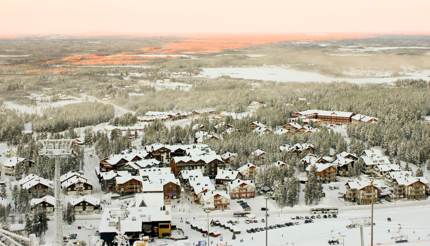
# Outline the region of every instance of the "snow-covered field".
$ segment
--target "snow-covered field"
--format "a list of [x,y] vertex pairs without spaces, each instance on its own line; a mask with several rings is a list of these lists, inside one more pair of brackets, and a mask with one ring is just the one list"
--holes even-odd
[[262,66],[260,67],[229,67],[207,68],[203,68],[199,76],[210,78],[217,78],[223,76],[229,76],[235,78],[270,81],[281,82],[325,82],[323,83],[332,82],[345,82],[361,84],[366,83],[391,83],[399,79],[421,79],[430,80],[430,71],[428,70],[406,73],[401,76],[360,76],[355,78],[353,77],[337,77],[325,75],[317,72],[303,71],[290,68],[286,66]]

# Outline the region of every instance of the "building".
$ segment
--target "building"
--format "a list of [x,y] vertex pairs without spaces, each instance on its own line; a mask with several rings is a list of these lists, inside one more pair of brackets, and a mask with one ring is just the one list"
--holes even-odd
[[[358,157],[354,154],[346,152],[342,152],[342,153],[336,155],[336,160],[332,163],[337,166],[337,174],[340,176],[346,177],[351,176],[356,168],[355,166],[357,161],[358,161]],[[357,171],[361,172],[361,169]]]
[[19,181],[19,185],[20,184],[22,189],[26,190],[34,197],[41,197],[47,195],[52,188],[53,190],[53,182],[33,174],[30,174],[24,178]]
[[77,214],[88,214],[99,213],[100,211],[100,203],[99,199],[96,198],[91,196],[83,196],[78,198],[71,200],[70,204],[71,204],[76,215]]
[[142,192],[142,187],[143,181],[141,177],[139,176],[121,176],[115,178],[115,191],[118,193],[123,194],[127,194],[138,193]]
[[31,210],[33,213],[44,212],[48,214],[52,214],[54,211],[55,206],[55,202],[56,202],[54,197],[50,195],[47,195],[41,198],[34,198],[30,200],[30,204]]
[[18,175],[17,174],[17,170],[20,168],[27,169],[31,166],[33,162],[27,159],[19,157],[12,157],[8,158],[0,159],[0,165],[2,169],[0,167],[0,171],[3,171],[5,175],[12,176]]
[[226,191],[212,190],[204,193],[203,194],[200,201],[204,208],[208,209],[212,209],[219,210],[219,209],[223,210],[228,208],[230,203],[230,198]]
[[353,202],[356,202],[357,204],[364,205],[369,204],[373,202],[377,202],[379,199],[381,195],[381,190],[376,184],[372,184],[369,180],[353,180],[355,181],[350,181],[346,183],[346,187],[345,200]]
[[394,177],[393,180],[393,199],[400,199],[405,198],[411,200],[419,200],[426,199],[428,195],[429,190],[428,183],[427,179],[423,177],[415,177],[411,175],[405,175],[398,172],[393,172]]
[[315,148],[313,144],[304,143],[302,144],[298,143],[293,145],[285,144],[283,145],[279,148],[281,152],[293,153],[300,154],[304,153],[307,154],[313,154],[315,150]]
[[181,170],[201,169],[204,174],[209,176],[209,177],[213,178],[217,175],[217,171],[219,167],[224,167],[225,165],[220,156],[215,154],[210,155],[203,155],[199,156],[197,155],[193,156],[189,156],[173,157],[170,166],[175,176],[178,176]]
[[238,168],[239,173],[242,179],[255,179],[257,166],[256,165],[249,162],[245,164]]
[[225,185],[229,182],[238,178],[239,173],[240,172],[235,170],[229,169],[224,169],[218,168],[217,174],[215,178],[215,183],[218,185]]
[[163,193],[153,193],[147,194],[141,193],[136,196],[135,200],[135,204],[129,207],[121,208],[108,208],[103,211],[98,229],[101,239],[108,245],[114,245],[113,241],[118,232],[118,231],[126,236],[129,240],[130,246],[144,236],[147,236],[151,238],[159,238],[170,237],[172,228],[171,221],[172,219],[170,206],[164,204]]
[[245,180],[237,179],[230,181],[227,185],[227,191],[230,196],[231,199],[236,199],[251,198],[255,197],[256,191],[256,189],[254,181],[250,180]]
[[326,183],[332,182],[336,181],[336,178],[337,170],[335,165],[331,163],[316,163],[308,166],[306,168],[307,173],[311,172],[313,168],[315,169],[315,173],[319,181]]
[[311,109],[313,110],[308,110],[299,112],[295,112],[291,115],[294,117],[300,117],[308,119],[313,119],[318,121],[319,122],[331,124],[347,124],[352,122],[352,116],[356,114],[352,112],[335,111],[319,110]]
[[81,173],[74,172],[70,172],[63,175],[60,178],[61,186],[67,195],[84,195],[91,194],[93,190],[93,185],[89,183],[88,179],[81,174]]

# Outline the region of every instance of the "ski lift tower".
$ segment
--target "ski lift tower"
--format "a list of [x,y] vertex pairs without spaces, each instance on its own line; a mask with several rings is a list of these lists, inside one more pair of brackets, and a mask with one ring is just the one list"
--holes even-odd
[[55,245],[63,245],[63,232],[62,228],[63,220],[63,214],[61,196],[60,167],[62,159],[66,158],[71,156],[73,152],[72,149],[72,139],[48,139],[39,141],[42,146],[41,150],[39,152],[40,156],[45,156],[49,158],[53,158],[55,161],[54,190],[56,202],[55,210],[56,230]]

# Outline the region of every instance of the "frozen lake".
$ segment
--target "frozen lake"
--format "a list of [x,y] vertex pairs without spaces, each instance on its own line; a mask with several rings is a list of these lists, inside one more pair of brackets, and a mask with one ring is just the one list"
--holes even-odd
[[345,82],[361,84],[368,83],[391,83],[399,79],[421,79],[430,80],[430,70],[406,73],[401,76],[387,76],[359,77],[356,78],[352,77],[335,77],[326,75],[316,72],[296,70],[285,66],[263,66],[259,67],[229,67],[207,68],[203,68],[200,76],[211,78],[215,78],[223,76],[229,76],[233,78],[260,80],[280,82],[326,82],[324,83],[333,82]]

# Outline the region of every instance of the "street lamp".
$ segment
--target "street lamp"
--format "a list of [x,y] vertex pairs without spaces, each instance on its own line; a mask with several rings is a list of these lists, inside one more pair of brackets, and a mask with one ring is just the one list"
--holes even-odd
[[261,189],[261,193],[262,191],[265,195],[265,245],[268,246],[268,197],[268,193],[271,189],[267,186],[263,186]]
[[209,246],[210,244],[210,235],[209,237],[210,223],[209,216],[210,210],[208,209],[206,209],[204,210],[207,216],[207,245]]

